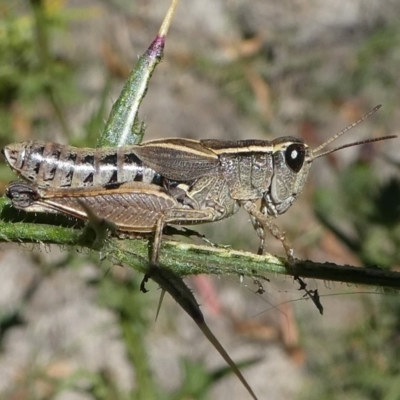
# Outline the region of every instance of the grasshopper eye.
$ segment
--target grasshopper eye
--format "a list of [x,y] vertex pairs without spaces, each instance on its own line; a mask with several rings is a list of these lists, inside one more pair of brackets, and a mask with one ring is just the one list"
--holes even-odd
[[297,143],[295,143],[288,146],[285,152],[285,158],[287,166],[291,169],[296,173],[300,171],[304,163],[305,157],[305,149],[303,144]]

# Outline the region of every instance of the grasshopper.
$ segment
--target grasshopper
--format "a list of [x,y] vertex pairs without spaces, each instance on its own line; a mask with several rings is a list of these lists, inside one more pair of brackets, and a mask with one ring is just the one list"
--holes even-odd
[[[286,212],[298,197],[305,185],[312,162],[318,158],[347,147],[397,137],[388,136],[351,143],[321,152],[328,145],[381,107],[377,107],[313,150],[300,138],[288,136],[269,141],[265,140],[246,140],[232,141],[180,139],[176,138],[147,141],[139,145],[116,148],[80,148],[48,142],[34,141],[10,144],[2,150],[9,165],[24,181],[9,184],[6,193],[15,208],[27,211],[64,213],[80,219],[89,219],[82,202],[101,217],[114,223],[118,232],[136,235],[154,235],[151,263],[156,264],[160,247],[163,228],[168,224],[189,225],[218,221],[235,214],[241,206],[248,212],[260,239],[259,254],[265,253],[265,231],[269,231],[282,242],[290,260],[293,256],[284,236],[272,222],[274,218]],[[261,200],[261,207],[255,204]]]

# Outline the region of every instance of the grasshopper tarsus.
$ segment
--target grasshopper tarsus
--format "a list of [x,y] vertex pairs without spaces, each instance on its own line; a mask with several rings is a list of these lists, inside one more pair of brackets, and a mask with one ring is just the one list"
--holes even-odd
[[323,315],[324,308],[320,300],[318,289],[312,290],[307,289],[307,284],[303,279],[298,276],[294,275],[294,279],[300,286],[298,290],[304,291],[305,293],[303,297],[311,299],[311,300],[314,304],[320,313],[320,315]]

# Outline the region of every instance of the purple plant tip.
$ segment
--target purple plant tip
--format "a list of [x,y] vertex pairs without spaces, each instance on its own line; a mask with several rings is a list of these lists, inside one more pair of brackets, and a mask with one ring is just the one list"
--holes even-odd
[[157,35],[156,37],[149,47],[146,52],[146,54],[150,59],[157,58],[161,58],[163,54],[165,43],[165,36],[163,36]]

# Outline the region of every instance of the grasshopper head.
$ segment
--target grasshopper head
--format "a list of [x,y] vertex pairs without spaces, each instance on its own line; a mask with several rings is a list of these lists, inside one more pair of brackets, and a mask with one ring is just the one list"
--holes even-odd
[[345,148],[372,142],[395,138],[398,137],[394,135],[364,140],[343,145],[330,150],[320,152],[322,149],[357,125],[377,110],[382,106],[378,105],[358,120],[333,136],[324,143],[313,150],[300,138],[292,137],[285,137],[279,138],[273,141],[273,153],[274,173],[271,182],[270,190],[264,195],[263,202],[263,206],[268,214],[276,216],[285,212],[290,207],[301,192],[306,182],[312,162],[318,158]]
[[274,172],[271,181],[270,190],[263,196],[268,210],[268,214],[277,215],[284,213],[293,203],[302,190],[306,182],[311,164],[312,160],[312,152],[308,145],[300,138],[292,137],[282,137],[273,141],[273,164]]

